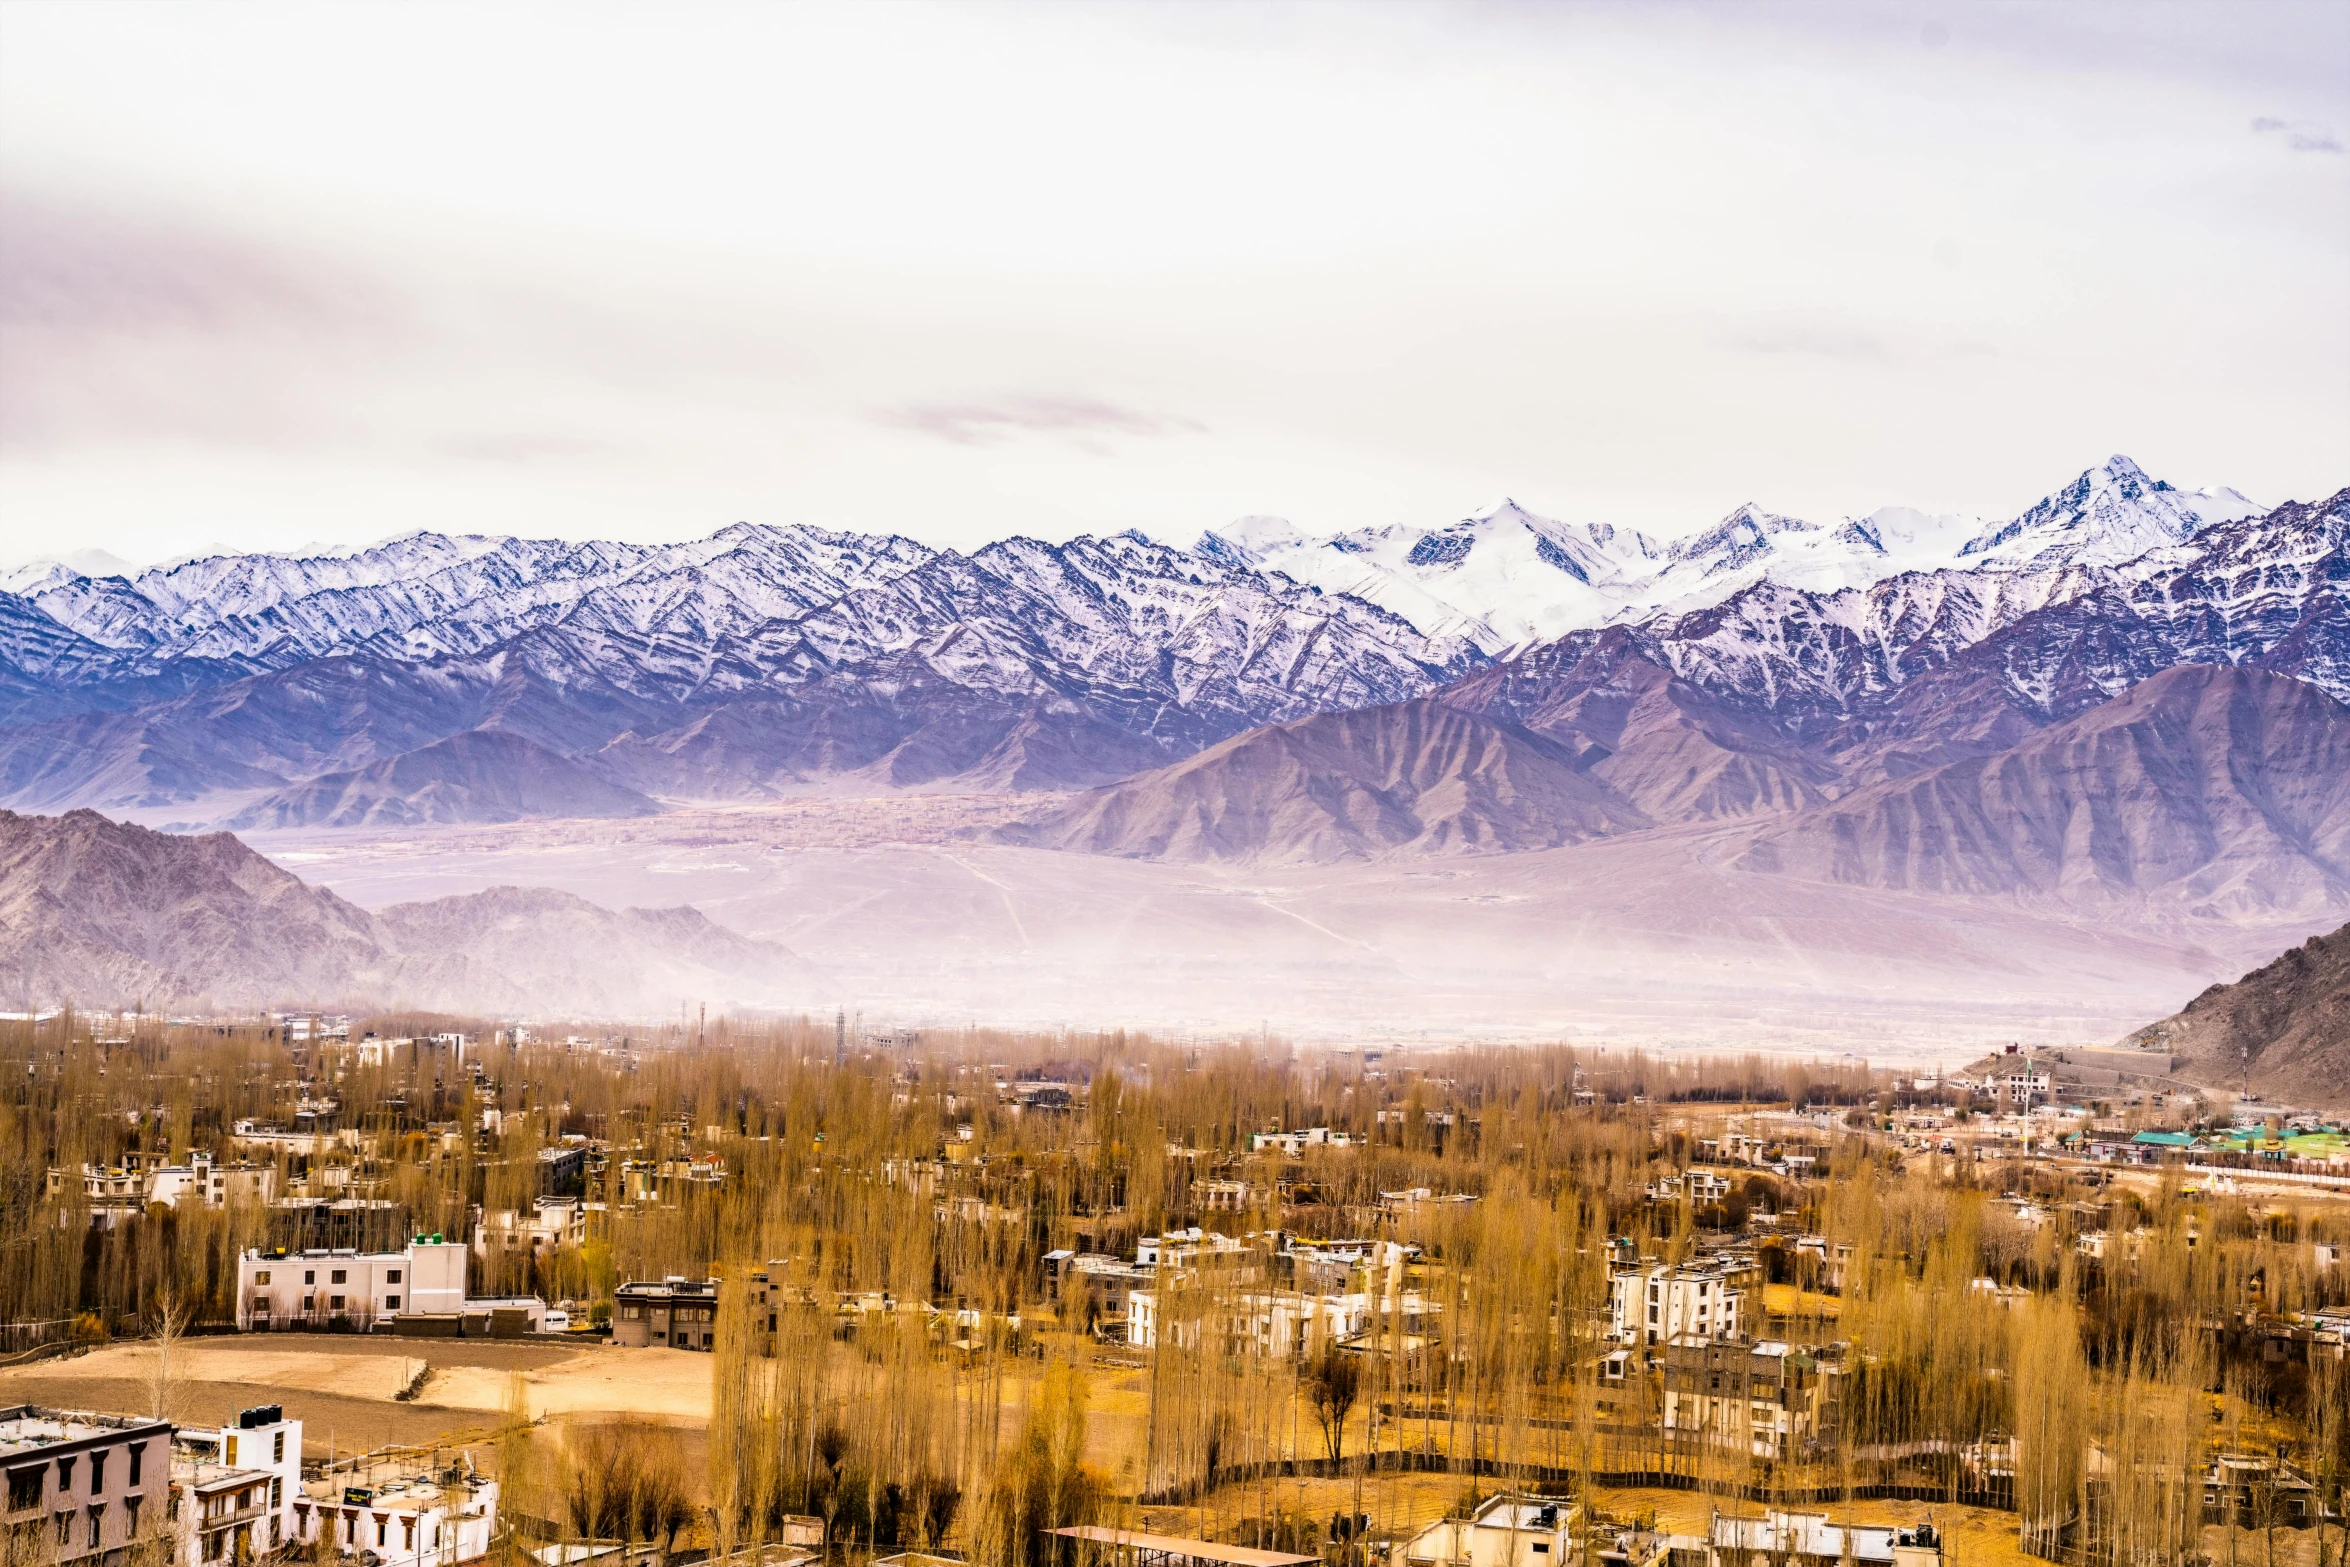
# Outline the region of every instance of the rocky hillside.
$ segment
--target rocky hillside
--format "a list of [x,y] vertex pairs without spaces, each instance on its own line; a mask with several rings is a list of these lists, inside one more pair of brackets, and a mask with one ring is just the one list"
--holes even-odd
[[683,999],[808,1005],[817,976],[785,948],[727,932],[691,908],[611,911],[570,895],[511,887],[369,912],[294,877],[226,833],[186,836],[154,832],[82,810],[52,818],[0,811],[0,999],[18,1011],[57,1005],[164,1008],[364,1004],[557,1015],[671,1014]]
[[998,838],[1035,846],[1147,858],[1284,862],[1531,850],[1666,829],[1697,838],[1710,860],[1749,874],[1916,893],[2039,900],[2086,910],[2146,905],[2199,918],[2310,919],[2350,906],[2350,708],[2301,679],[2231,666],[2179,667],[2009,747],[1857,788],[1841,787],[1833,762],[1780,737],[1625,649],[1611,664],[1591,653],[1561,683],[1513,686],[1501,670],[1439,699],[1309,719],[1236,738],[1186,761],[1074,797]]
[[2230,1089],[2249,1085],[2262,1096],[2295,1105],[2339,1110],[2350,1107],[2350,925],[2314,938],[2233,983],[2212,986],[2175,1015],[2131,1034],[2123,1043],[2129,1047],[2164,1050],[2186,1058],[2188,1075]]
[[0,994],[12,1010],[31,1010],[50,1005],[190,1004],[206,997],[225,1005],[340,995],[384,969],[387,958],[369,914],[267,862],[226,832],[188,838],[123,826],[85,809],[59,818],[0,813]]
[[656,814],[661,807],[647,797],[610,780],[600,769],[560,755],[519,736],[477,729],[354,770],[332,773],[274,792],[229,821],[232,828],[341,827],[509,822],[527,818],[612,818]]
[[1549,848],[1647,825],[1636,809],[1579,770],[1574,753],[1525,729],[1426,700],[1296,721],[1241,736],[1174,765],[1078,796],[1035,822],[1002,830],[1001,841],[1092,853],[1163,859],[1313,862],[1409,853],[1503,852]]
[[1737,858],[1741,868],[1908,891],[2057,897],[2089,906],[2154,897],[2207,917],[2310,915],[2350,904],[2350,709],[2310,684],[2258,670],[2206,665],[2167,670],[2117,698],[2002,750],[1863,788],[1834,803],[1756,827]]

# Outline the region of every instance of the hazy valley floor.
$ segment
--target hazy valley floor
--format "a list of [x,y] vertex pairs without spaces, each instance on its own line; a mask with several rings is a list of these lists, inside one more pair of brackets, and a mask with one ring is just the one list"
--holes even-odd
[[1034,798],[897,796],[882,800],[807,799],[756,808],[687,810],[645,820],[461,828],[247,833],[249,842],[296,873],[369,907],[508,884],[555,886],[613,906],[693,903],[721,924],[787,944],[821,971],[787,992],[678,1001],[861,1010],[870,1021],[1114,1025],[1221,1031],[1262,1025],[1303,1037],[1596,1039],[1709,1048],[1854,1049],[1928,1057],[1989,1039],[2106,1042],[2317,929],[2150,917],[2132,923],[1998,900],[1904,895],[1740,872],[1712,863],[1705,833],[1652,834],[1542,853],[1273,868],[1175,865],[1015,848],[974,841],[970,833],[1035,806]]

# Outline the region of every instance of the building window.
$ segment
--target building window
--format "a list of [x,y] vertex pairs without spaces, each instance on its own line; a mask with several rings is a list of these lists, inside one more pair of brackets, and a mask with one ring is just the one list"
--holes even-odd
[[[285,1456],[285,1447],[286,1433],[281,1430],[274,1435],[273,1452],[273,1463],[282,1463]],[[136,1471],[134,1466],[134,1481]]]
[[44,1473],[41,1467],[27,1467],[8,1472],[8,1509],[12,1512],[38,1505],[42,1499]]
[[68,1511],[62,1511],[55,1514],[56,1542],[61,1546],[69,1545],[72,1514]]
[[143,1458],[145,1449],[145,1443],[131,1445],[128,1449],[129,1470],[127,1484],[132,1487],[136,1487],[142,1483]]
[[345,1307],[345,1296],[340,1294],[330,1295],[330,1309],[337,1312],[342,1311]]
[[400,1308],[402,1298],[398,1295],[390,1295],[385,1298],[384,1310],[397,1312]]
[[139,1530],[139,1515],[143,1500],[141,1496],[133,1495],[126,1498],[126,1534],[135,1539]]
[[58,1459],[59,1477],[58,1486],[61,1497],[70,1494],[74,1487],[74,1473],[77,1459],[71,1455]]
[[108,1453],[104,1449],[91,1453],[91,1493],[94,1497],[103,1495],[105,1488],[105,1472]]
[[282,1505],[282,1478],[273,1476],[269,1483],[269,1504],[272,1509],[276,1509]]
[[316,1275],[314,1270],[305,1270],[303,1278],[303,1283],[307,1286],[315,1284]]
[[330,1276],[330,1283],[339,1284],[346,1282],[346,1269],[333,1269]]
[[259,1270],[255,1276],[255,1283],[259,1286],[268,1286],[271,1282],[272,1276],[270,1270]]
[[105,1510],[103,1506],[93,1506],[88,1509],[87,1516],[88,1527],[87,1534],[87,1544],[90,1549],[98,1549],[102,1543],[103,1519]]
[[386,1283],[397,1284],[402,1282],[402,1272],[398,1268],[387,1271],[386,1278]]

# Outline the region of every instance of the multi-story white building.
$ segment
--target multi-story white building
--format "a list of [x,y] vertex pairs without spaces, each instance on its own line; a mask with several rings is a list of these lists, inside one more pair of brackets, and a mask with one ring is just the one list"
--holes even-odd
[[1208,1267],[1235,1263],[1247,1257],[1251,1249],[1243,1240],[1192,1227],[1138,1239],[1135,1261],[1138,1266],[1170,1269]]
[[276,1168],[253,1163],[217,1164],[210,1154],[197,1153],[184,1162],[165,1166],[151,1172],[148,1201],[177,1207],[181,1202],[193,1202],[215,1208],[225,1207],[231,1200],[266,1203],[275,1196]]
[[133,1154],[116,1166],[83,1164],[78,1172],[54,1167],[47,1172],[47,1192],[58,1198],[77,1187],[91,1207],[94,1221],[109,1224],[144,1211],[149,1203],[175,1207],[185,1202],[219,1209],[232,1201],[268,1202],[275,1194],[276,1168],[246,1162],[220,1164],[208,1153],[197,1153],[180,1162],[164,1164],[154,1155]]
[[1250,1152],[1277,1150],[1293,1158],[1301,1157],[1309,1147],[1345,1148],[1352,1145],[1353,1139],[1345,1131],[1334,1131],[1326,1126],[1290,1131],[1259,1132],[1251,1135]]
[[1309,1242],[1290,1239],[1282,1250],[1288,1262],[1291,1285],[1300,1290],[1320,1294],[1348,1293],[1358,1288],[1392,1298],[1401,1289],[1408,1264],[1420,1255],[1419,1247],[1385,1240],[1345,1239]]
[[171,1428],[165,1421],[19,1405],[0,1409],[0,1469],[5,1471],[6,1496],[0,1527],[31,1548],[31,1558],[61,1564],[95,1564],[120,1560],[133,1542],[153,1537],[164,1524]]
[[587,1205],[582,1199],[565,1197],[540,1197],[529,1210],[498,1210],[482,1214],[473,1242],[474,1251],[485,1258],[506,1254],[543,1255],[561,1247],[584,1246],[588,1233]]
[[1296,1357],[1325,1344],[1355,1338],[1367,1328],[1372,1308],[1368,1294],[1315,1295],[1294,1291],[1253,1292],[1233,1297],[1211,1297],[1198,1302],[1198,1315],[1170,1322],[1158,1290],[1134,1289],[1128,1297],[1127,1342],[1141,1348],[1155,1348],[1163,1332],[1176,1344],[1190,1347],[1207,1326],[1227,1352]]
[[249,1251],[240,1257],[236,1322],[241,1331],[344,1325],[361,1331],[407,1313],[452,1314],[461,1312],[465,1304],[467,1247],[461,1242],[418,1239],[399,1252],[364,1253],[342,1249],[277,1252]]
[[1951,1075],[1952,1086],[1961,1086],[1984,1093],[2011,1110],[2026,1111],[2049,1100],[2058,1089],[2055,1057],[2027,1053],[2012,1045],[2000,1052],[1986,1057]]
[[1836,1362],[1819,1353],[1770,1339],[1750,1344],[1694,1336],[1670,1341],[1665,1350],[1662,1424],[1669,1442],[1680,1447],[1738,1452],[1771,1462],[1790,1460],[1820,1433],[1822,1420],[1833,1416],[1834,1404],[1827,1391],[1836,1378]]
[[302,1424],[284,1417],[281,1406],[262,1406],[244,1410],[233,1424],[216,1429],[177,1430],[172,1436],[169,1517],[178,1542],[177,1567],[199,1567],[267,1556],[299,1537],[293,1508],[301,1496]]
[[1718,1263],[1679,1263],[1647,1261],[1611,1273],[1611,1328],[1617,1342],[1653,1345],[1681,1337],[1732,1338],[1741,1333],[1744,1292],[1732,1282],[1744,1274],[1737,1266]]
[[1089,1316],[1097,1329],[1122,1334],[1130,1322],[1132,1292],[1150,1287],[1158,1276],[1155,1267],[1132,1263],[1120,1257],[1058,1249],[1042,1258],[1046,1298],[1060,1310],[1064,1322],[1081,1324],[1080,1315]]
[[373,1556],[377,1567],[448,1567],[486,1557],[494,1534],[499,1486],[474,1472],[467,1460],[437,1468],[413,1462],[388,1465],[355,1460],[309,1482],[294,1507],[299,1539],[363,1561]]

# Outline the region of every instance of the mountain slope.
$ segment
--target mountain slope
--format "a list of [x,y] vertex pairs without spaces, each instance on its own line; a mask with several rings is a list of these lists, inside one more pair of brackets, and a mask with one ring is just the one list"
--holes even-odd
[[1741,869],[1912,891],[2056,898],[2087,906],[2156,901],[2202,917],[2302,915],[2350,905],[2350,709],[2315,687],[2288,677],[2228,666],[2187,666],[2156,675],[2120,697],[1992,755],[1972,757],[1868,787],[1827,806],[1753,828],[1736,859]]
[[375,916],[384,941],[397,956],[386,984],[425,1005],[508,1011],[556,1005],[570,1015],[606,1016],[645,1011],[671,1012],[682,999],[807,996],[816,972],[780,944],[749,939],[715,924],[693,908],[609,910],[571,893],[501,886],[478,893],[386,907]]
[[728,932],[691,908],[609,910],[566,893],[506,888],[369,912],[297,879],[226,833],[179,837],[109,820],[89,810],[48,818],[0,811],[0,1004],[25,1011],[53,1005],[248,1008],[278,1005],[412,1005],[459,1011],[529,1012],[566,1017],[673,1013],[684,997],[761,1005],[808,1004],[821,977],[784,947]]
[[1643,825],[1637,811],[1577,770],[1572,752],[1525,730],[1434,701],[1421,700],[1280,724],[1224,742],[1180,763],[1078,797],[1028,824],[999,830],[1001,841],[1092,853],[1181,860],[1331,861],[1389,854],[1499,852],[1553,847]]
[[2175,1015],[2137,1031],[2121,1042],[2125,1047],[2155,1049],[2186,1058],[2185,1074],[2216,1085],[2241,1089],[2247,1082],[2259,1094],[2295,1105],[2337,1109],[2350,1107],[2350,925],[2316,937],[2234,983],[2211,986]]
[[118,824],[83,809],[60,817],[30,817],[0,810],[0,996],[19,1009],[74,1001],[86,1005],[184,1002],[207,996],[226,1006],[341,995],[385,958],[369,914],[273,865],[226,833],[182,838]]
[[1842,779],[1834,763],[1789,741],[1765,721],[1673,674],[1651,658],[1632,633],[1615,627],[1592,640],[1552,645],[1455,683],[1439,695],[1447,704],[1510,721],[1571,746],[1593,777],[1615,790],[1644,815],[1659,822],[1725,819],[1800,809],[1825,802]]
[[529,818],[601,818],[652,815],[660,809],[652,800],[605,777],[602,773],[515,735],[477,729],[346,772],[327,774],[275,792],[237,815],[228,825],[233,828],[337,827],[505,822]]

